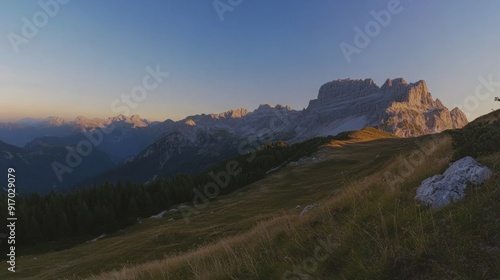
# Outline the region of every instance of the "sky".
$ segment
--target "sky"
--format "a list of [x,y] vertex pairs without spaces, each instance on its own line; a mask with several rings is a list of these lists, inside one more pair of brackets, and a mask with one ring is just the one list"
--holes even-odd
[[[69,120],[81,115],[88,117],[108,117],[124,113],[154,120],[179,119],[199,113],[216,113],[238,108],[256,109],[260,104],[283,104],[299,110],[308,106],[309,100],[316,98],[320,86],[328,81],[346,78],[359,79],[372,78],[380,87],[387,78],[403,77],[409,82],[425,80],[431,93],[449,107],[460,106],[470,119],[499,108],[500,102],[493,102],[494,96],[500,96],[500,36],[498,32],[500,1],[445,1],[379,0],[375,1],[289,0],[209,0],[205,1],[183,0],[142,1],[56,0],[26,1],[0,0],[0,121],[11,121],[26,117],[60,116]],[[138,99],[126,102],[120,98],[133,95]],[[363,41],[356,30],[361,31],[368,40]],[[156,80],[151,76],[150,71],[160,73]],[[343,50],[342,45],[349,46],[350,56]]]

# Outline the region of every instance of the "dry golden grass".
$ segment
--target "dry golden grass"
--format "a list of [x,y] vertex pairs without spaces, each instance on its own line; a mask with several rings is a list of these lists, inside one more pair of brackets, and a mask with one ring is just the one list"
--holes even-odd
[[[500,174],[499,169],[500,153],[479,159],[496,171],[493,178],[481,187],[473,189],[465,200],[436,211],[425,208],[414,202],[415,190],[423,179],[446,170],[452,154],[451,139],[444,134],[437,137],[428,136],[417,139],[424,145],[434,147],[434,152],[425,155],[423,160],[413,164],[411,172],[401,173],[404,162],[411,159],[420,148],[415,143],[415,139],[386,139],[348,144],[341,147],[327,146],[320,151],[332,155],[327,161],[292,168],[286,167],[262,180],[212,202],[199,216],[193,217],[189,226],[181,220],[171,223],[161,221],[145,221],[143,226],[134,226],[127,234],[104,239],[95,244],[86,244],[65,253],[48,254],[41,267],[55,261],[71,266],[65,271],[44,271],[35,275],[32,279],[77,278],[86,275],[93,279],[299,279],[294,270],[318,279],[468,279],[492,277],[500,273],[495,264],[500,256],[500,228],[498,218],[500,214]],[[326,258],[311,265],[319,239],[325,240],[330,238],[336,247]],[[304,205],[319,202],[319,206],[300,217],[300,210],[293,210],[296,204]],[[127,254],[141,260],[128,264],[121,259]],[[402,181],[388,182],[388,172],[400,176]],[[66,259],[82,255],[71,264]],[[116,265],[109,264],[113,258],[117,259]],[[85,268],[94,275],[80,272]],[[159,252],[166,252],[163,257],[157,257]],[[100,269],[95,269],[99,262],[103,262]]]
[[[429,277],[437,277],[443,279],[468,279],[454,265],[447,264],[446,260],[438,259],[429,252],[449,233],[460,234],[461,227],[451,228],[450,233],[439,229],[442,217],[438,218],[433,211],[422,208],[412,200],[415,188],[421,180],[444,170],[447,166],[452,154],[450,138],[444,135],[434,139],[429,138],[424,141],[436,141],[435,152],[425,157],[424,164],[414,166],[414,171],[404,178],[403,182],[393,187],[387,187],[385,172],[396,172],[401,164],[400,159],[410,156],[413,151],[409,151],[381,169],[361,179],[350,181],[334,195],[319,201],[320,205],[303,217],[289,211],[279,213],[273,218],[259,223],[246,233],[221,239],[217,242],[186,254],[102,274],[90,279],[301,279],[287,277],[286,271],[291,271],[313,255],[317,237],[332,236],[338,246],[328,259],[317,265],[310,275],[323,279],[388,278],[400,276],[406,279],[425,279]],[[493,163],[496,170],[500,154],[483,160],[489,163]],[[423,264],[428,267],[421,271]],[[498,169],[495,176],[498,178]]]
[[349,144],[364,142],[372,141],[378,139],[394,138],[398,138],[397,136],[389,133],[384,132],[374,128],[368,127],[362,129],[358,131],[354,131],[346,133],[348,139],[344,140],[333,140],[325,146],[330,147],[340,147],[344,145]]

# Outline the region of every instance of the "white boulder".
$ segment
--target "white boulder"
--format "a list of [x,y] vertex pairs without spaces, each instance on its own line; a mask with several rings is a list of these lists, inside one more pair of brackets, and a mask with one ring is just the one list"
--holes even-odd
[[439,208],[448,204],[453,201],[456,201],[465,197],[465,191],[468,183],[475,185],[479,185],[489,178],[492,174],[492,171],[488,168],[483,166],[477,162],[472,157],[468,156],[455,162],[441,175],[436,175],[425,180],[421,184],[417,189],[417,193],[415,199],[433,208]]

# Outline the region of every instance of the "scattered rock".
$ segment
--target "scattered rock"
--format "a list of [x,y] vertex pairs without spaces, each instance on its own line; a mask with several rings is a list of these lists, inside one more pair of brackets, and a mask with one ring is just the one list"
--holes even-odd
[[336,189],[334,190],[329,194],[332,196],[337,196],[343,191],[340,189]]
[[105,237],[107,235],[103,234],[89,241],[86,242],[94,242],[99,240]]
[[150,218],[154,218],[159,219],[163,217],[166,213],[166,211],[163,211],[159,213],[159,214],[151,216]]
[[423,181],[417,189],[417,193],[415,199],[424,203],[424,204],[433,208],[439,208],[448,204],[453,201],[456,201],[465,197],[465,190],[468,183],[475,185],[479,185],[489,178],[492,174],[491,170],[476,162],[472,157],[468,156],[459,160],[454,163],[442,174],[431,177]]
[[329,158],[330,157],[328,154],[324,154],[316,153],[316,155],[315,156],[303,157],[296,161],[288,163],[288,166],[290,166],[294,167],[303,165],[310,164],[323,161]]
[[171,218],[166,221],[172,222],[175,221],[174,218]]
[[266,172],[266,174],[268,174],[278,170],[282,167],[280,166],[273,168]]
[[305,207],[304,208],[301,212],[300,215],[301,216],[305,215],[308,211],[319,206],[319,203],[315,203],[310,205],[309,205]]

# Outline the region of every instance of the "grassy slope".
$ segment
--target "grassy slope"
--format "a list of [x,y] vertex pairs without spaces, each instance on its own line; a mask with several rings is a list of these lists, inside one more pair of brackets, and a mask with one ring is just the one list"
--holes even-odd
[[[114,236],[64,251],[20,258],[17,265],[19,272],[14,275],[21,278],[46,279],[77,276],[91,276],[96,279],[301,279],[285,273],[299,266],[301,272],[323,279],[426,279],[430,278],[449,279],[491,278],[500,275],[500,269],[494,266],[500,255],[500,195],[498,166],[500,154],[479,159],[495,170],[495,177],[482,186],[471,191],[467,199],[437,211],[433,211],[420,206],[413,201],[415,189],[422,180],[445,169],[452,154],[449,137],[442,135],[434,153],[428,156],[401,182],[390,187],[384,176],[386,171],[401,175],[401,155],[405,157],[417,148],[414,139],[383,139],[367,142],[326,146],[320,152],[332,155],[331,159],[315,164],[284,168],[255,183],[227,196],[217,198],[187,225],[179,214],[169,214],[162,220],[148,219]],[[338,245],[321,261],[312,261],[319,239],[331,238]],[[301,217],[295,207],[319,202],[319,206]],[[433,141],[430,136],[425,136],[420,141]],[[167,222],[169,217],[174,217],[177,221]],[[0,273],[2,280],[6,275],[3,269]]]

